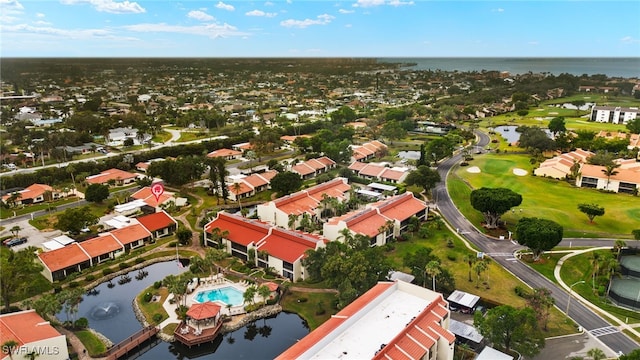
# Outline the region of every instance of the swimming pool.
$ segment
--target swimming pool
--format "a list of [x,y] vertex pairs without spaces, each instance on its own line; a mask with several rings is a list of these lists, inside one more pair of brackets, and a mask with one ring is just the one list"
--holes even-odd
[[244,302],[243,292],[231,286],[198,292],[194,297],[194,300],[200,303],[211,301],[217,301],[232,305],[240,305]]

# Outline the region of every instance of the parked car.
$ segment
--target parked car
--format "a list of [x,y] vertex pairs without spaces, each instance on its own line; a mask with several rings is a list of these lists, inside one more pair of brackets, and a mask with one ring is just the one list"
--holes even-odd
[[27,238],[26,237],[22,237],[20,238],[16,238],[10,239],[7,241],[5,240],[4,244],[8,247],[10,247],[22,244],[27,242]]

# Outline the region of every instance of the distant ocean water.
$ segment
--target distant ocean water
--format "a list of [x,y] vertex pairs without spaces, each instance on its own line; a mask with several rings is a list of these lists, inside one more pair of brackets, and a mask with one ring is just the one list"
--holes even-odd
[[426,70],[459,71],[463,72],[484,70],[491,71],[507,71],[512,74],[539,73],[549,73],[555,75],[566,73],[578,76],[585,74],[590,75],[603,74],[609,77],[640,78],[640,56],[631,58],[378,58],[378,62],[413,63],[417,65],[406,68],[414,70]]

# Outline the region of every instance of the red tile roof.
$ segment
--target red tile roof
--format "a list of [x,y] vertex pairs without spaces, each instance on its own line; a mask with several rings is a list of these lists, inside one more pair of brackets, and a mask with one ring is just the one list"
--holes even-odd
[[135,178],[139,175],[114,168],[103,171],[99,174],[90,176],[84,179],[86,182],[92,184],[105,184],[112,180],[125,180]]
[[118,229],[111,230],[110,232],[118,241],[124,245],[132,243],[137,241],[143,239],[151,237],[151,234],[146,228],[139,224],[134,224],[129,226]]
[[421,211],[425,210],[427,207],[425,203],[415,198],[412,193],[408,192],[390,198],[373,205],[379,209],[380,213],[386,217],[397,220],[402,222]]
[[145,227],[148,231],[153,232],[159,230],[164,229],[170,226],[177,224],[175,220],[164,211],[160,211],[155,213],[143,216],[138,217],[137,219],[140,224]]
[[209,301],[202,303],[197,303],[192,305],[187,312],[186,315],[193,319],[200,320],[215,318],[219,313],[221,309],[221,306],[211,301]]
[[131,198],[136,199],[142,200],[148,205],[155,208],[166,202],[174,197],[175,193],[166,191],[161,194],[156,201],[155,195],[153,195],[151,191],[151,187],[146,186],[131,195]]
[[350,170],[359,172],[361,170],[368,165],[368,164],[361,162],[355,161],[348,167]]
[[207,156],[207,157],[212,158],[217,157],[238,156],[242,154],[242,152],[240,151],[230,149],[222,148],[224,149],[220,149],[210,152]]
[[[249,193],[253,191],[253,189],[243,182],[236,182],[238,183],[228,185],[227,187],[231,193],[235,194],[236,195]],[[236,191],[235,184],[239,184],[239,189],[237,190]]]
[[304,176],[315,172],[316,170],[307,163],[309,162],[305,162],[292,166],[291,171],[299,174],[302,176]]
[[0,315],[0,343],[3,344],[7,341],[12,340],[17,342],[19,347],[28,344],[56,337],[62,336],[58,331],[33,310],[24,311]]
[[89,256],[85,253],[78,243],[72,243],[62,248],[38,254],[38,256],[42,262],[52,272],[53,272],[77,265],[90,260]]
[[[33,184],[22,190],[18,191],[20,195],[19,202],[27,199],[34,199],[42,195],[47,191],[55,192],[51,186],[44,184]],[[5,201],[12,196],[12,192],[3,196],[1,200]]]
[[252,243],[256,243],[268,235],[270,226],[265,223],[235,215],[219,212],[217,218],[205,226],[205,231],[210,234],[211,234],[213,228],[218,228],[222,231],[228,231],[226,238],[233,242],[246,246]]
[[379,229],[387,223],[390,219],[380,214],[374,209],[368,209],[353,215],[349,218],[345,219],[346,224],[349,229],[354,232],[370,237],[376,236],[380,233]]
[[256,244],[258,251],[266,251],[269,255],[293,264],[304,256],[307,250],[315,250],[320,242],[325,241],[319,236],[301,232],[282,229],[277,228],[273,228],[271,234],[266,237]]
[[123,246],[110,234],[108,233],[95,238],[84,241],[79,244],[91,258],[98,257],[102,255],[107,254],[113,252],[117,250],[124,250]]

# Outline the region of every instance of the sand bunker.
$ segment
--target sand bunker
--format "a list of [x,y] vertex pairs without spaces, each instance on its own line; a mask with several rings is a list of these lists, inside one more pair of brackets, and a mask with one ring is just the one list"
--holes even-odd
[[529,173],[525,170],[518,168],[514,168],[513,170],[513,174],[517,176],[524,176],[528,174]]
[[550,115],[558,115],[558,112],[551,112],[547,113]]
[[476,166],[472,166],[467,169],[467,172],[472,173],[479,173],[481,172],[480,168]]

